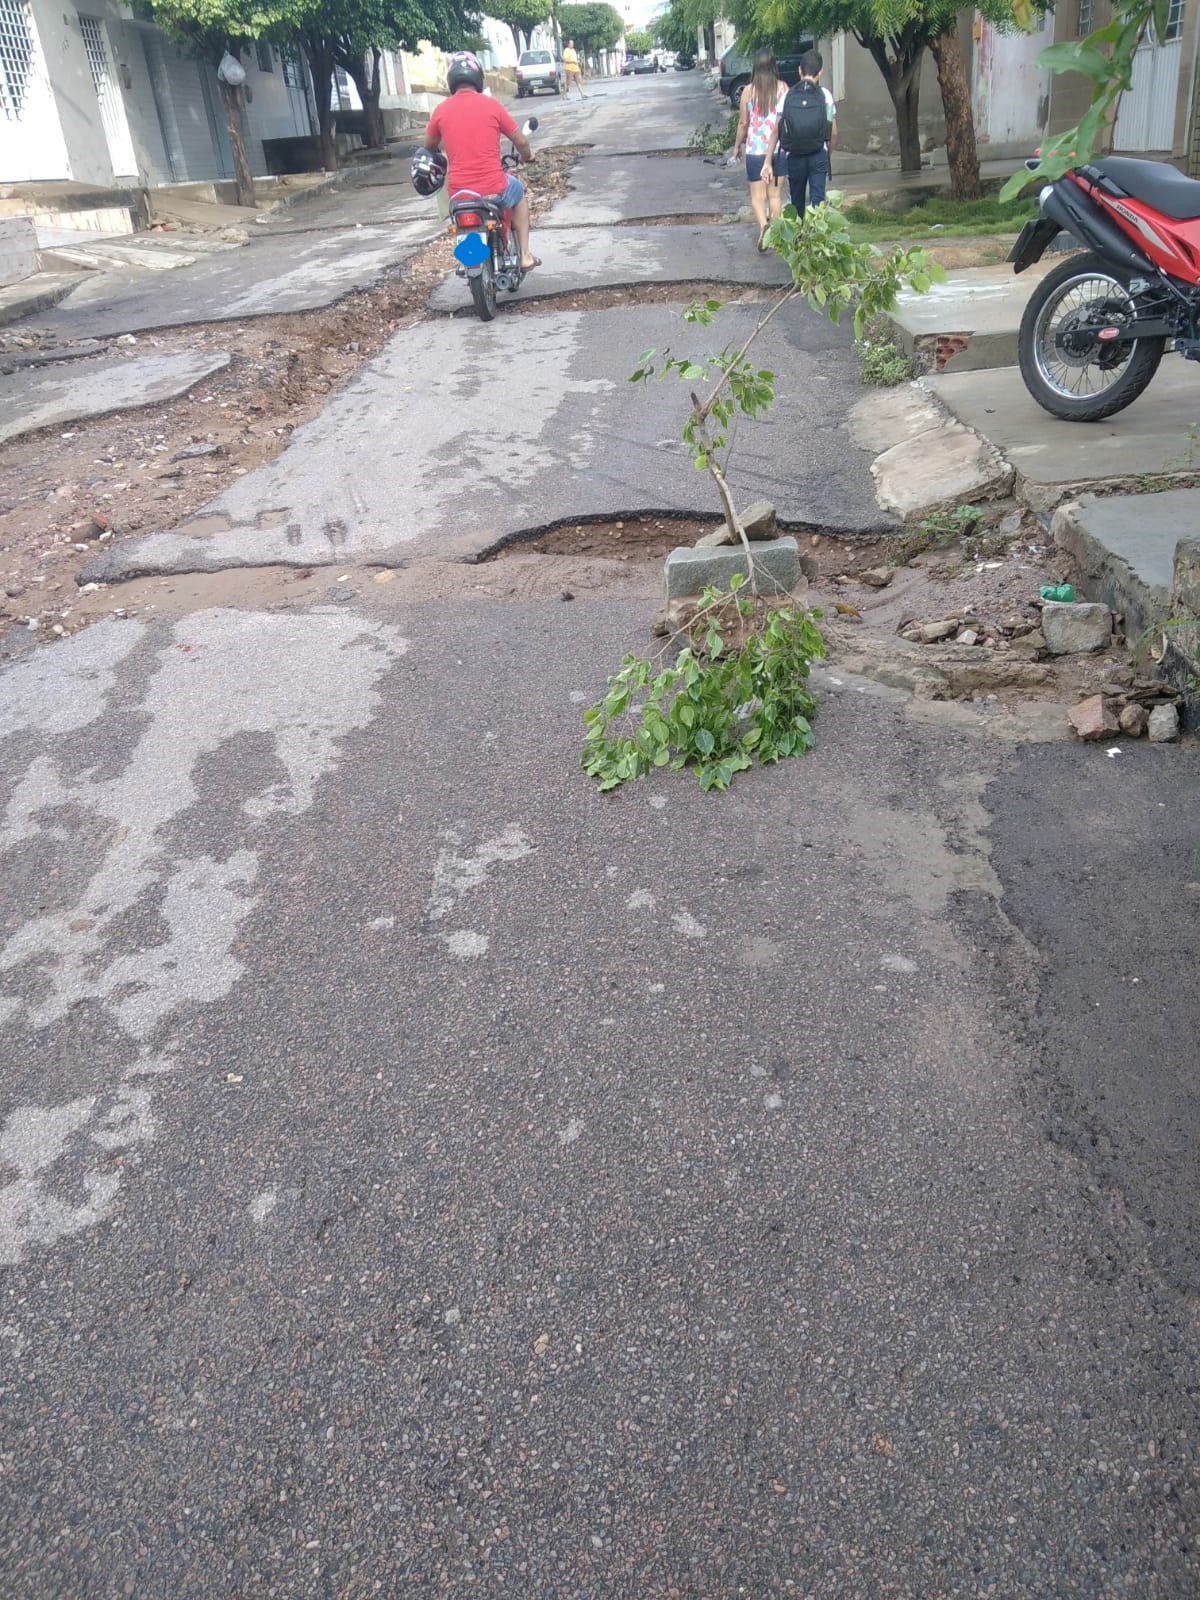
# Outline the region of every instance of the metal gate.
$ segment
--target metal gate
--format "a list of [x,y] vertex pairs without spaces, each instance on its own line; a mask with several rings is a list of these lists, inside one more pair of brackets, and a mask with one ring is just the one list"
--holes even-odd
[[1114,132],[1113,149],[1133,152],[1154,151],[1170,152],[1174,149],[1177,91],[1181,62],[1184,0],[1169,0],[1167,25],[1161,42],[1157,42],[1152,26],[1134,56],[1131,88],[1121,98]]
[[0,0],[0,181],[50,180],[70,177],[66,149],[28,0]]
[[103,26],[99,18],[80,14],[79,19],[85,50],[97,99],[113,172],[115,178],[137,176],[137,163],[123,100],[112,78]]

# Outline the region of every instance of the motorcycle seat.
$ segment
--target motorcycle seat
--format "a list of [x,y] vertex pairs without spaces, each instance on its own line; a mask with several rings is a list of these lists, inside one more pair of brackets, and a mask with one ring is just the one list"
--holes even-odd
[[1152,207],[1171,219],[1182,221],[1200,218],[1200,181],[1189,179],[1171,165],[1161,162],[1122,157],[1111,157],[1093,162],[1095,169],[1113,181],[1130,196]]
[[487,210],[498,216],[504,211],[502,195],[479,195],[463,193],[451,198],[451,213],[456,213],[460,210]]

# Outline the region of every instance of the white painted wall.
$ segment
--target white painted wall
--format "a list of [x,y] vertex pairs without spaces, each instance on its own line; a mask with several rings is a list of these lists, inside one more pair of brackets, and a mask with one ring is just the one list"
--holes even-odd
[[[69,160],[50,83],[50,57],[42,38],[43,10],[50,11],[47,5],[35,5],[31,14],[22,15],[30,30],[33,50],[31,69],[19,115],[16,119],[0,118],[0,181],[14,182],[63,179],[70,176]],[[52,24],[54,15],[51,11],[47,20]]]

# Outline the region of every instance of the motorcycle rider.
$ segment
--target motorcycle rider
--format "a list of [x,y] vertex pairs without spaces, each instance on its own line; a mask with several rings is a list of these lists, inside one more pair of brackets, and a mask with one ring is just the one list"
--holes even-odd
[[510,138],[523,162],[531,162],[536,158],[530,144],[504,107],[484,92],[484,71],[477,57],[469,51],[452,55],[447,76],[450,95],[436,107],[429,121],[423,143],[428,150],[442,149],[449,163],[448,193],[452,199],[462,193],[501,197],[505,209],[510,211],[524,272],[542,264],[530,251],[530,210],[523,183],[501,165],[500,137]]

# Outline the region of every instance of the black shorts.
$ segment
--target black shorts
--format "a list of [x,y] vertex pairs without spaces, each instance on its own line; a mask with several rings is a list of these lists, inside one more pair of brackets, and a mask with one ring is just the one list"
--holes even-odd
[[[747,179],[751,183],[762,181],[762,170],[765,157],[747,154],[745,159]],[[777,185],[786,174],[786,153],[777,148],[773,157],[774,180]]]

